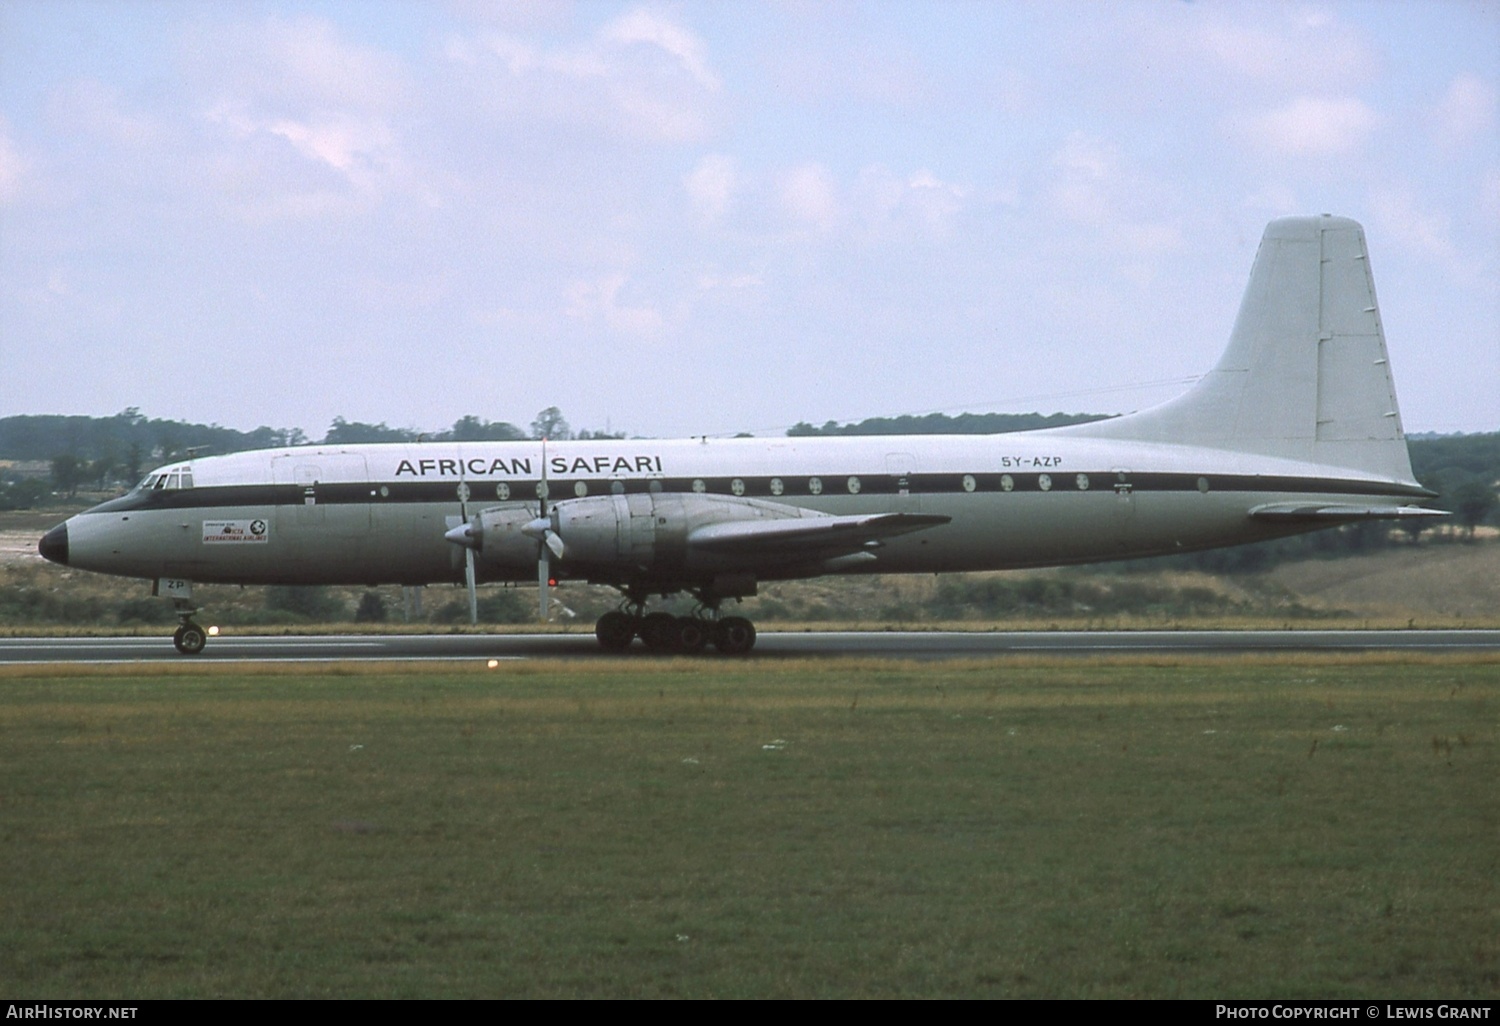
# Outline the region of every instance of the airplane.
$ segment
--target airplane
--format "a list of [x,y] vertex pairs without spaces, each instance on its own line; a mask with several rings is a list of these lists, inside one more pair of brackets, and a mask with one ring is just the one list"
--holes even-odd
[[[1214,368],[1183,395],[1135,414],[1065,427],[999,435],[416,443],[292,447],[187,459],[155,469],[131,491],[70,518],[44,534],[38,552],[56,564],[153,581],[153,593],[173,599],[180,622],[173,643],[186,656],[202,652],[208,636],[193,618],[192,584],[466,585],[473,622],[478,583],[537,581],[543,619],[551,583],[567,579],[611,586],[622,594],[620,606],[597,620],[597,641],[616,652],[640,639],[652,651],[747,653],[757,637],[751,620],[721,612],[725,602],[754,596],[761,582],[840,574],[961,572],[1088,563],[1236,545],[1357,521],[1447,516],[1416,504],[1437,496],[1413,479],[1362,229],[1353,219],[1323,215],[1275,219],[1264,232],[1227,348]],[[648,611],[648,600],[682,593],[698,600],[689,617]]]

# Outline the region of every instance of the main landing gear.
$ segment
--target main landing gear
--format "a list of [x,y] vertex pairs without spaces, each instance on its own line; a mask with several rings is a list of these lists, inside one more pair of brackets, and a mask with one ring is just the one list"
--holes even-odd
[[757,635],[751,620],[736,616],[720,617],[716,603],[702,602],[693,615],[678,617],[662,612],[645,614],[643,602],[628,599],[621,609],[604,614],[596,623],[596,638],[604,649],[617,652],[626,650],[638,636],[650,652],[694,654],[702,652],[710,643],[724,655],[744,655],[753,648]]

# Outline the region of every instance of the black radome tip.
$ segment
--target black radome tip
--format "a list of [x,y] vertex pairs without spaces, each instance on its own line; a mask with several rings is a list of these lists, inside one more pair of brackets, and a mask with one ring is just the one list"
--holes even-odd
[[67,525],[63,523],[58,525],[47,532],[38,543],[38,551],[42,557],[57,564],[66,565],[68,561],[69,547]]

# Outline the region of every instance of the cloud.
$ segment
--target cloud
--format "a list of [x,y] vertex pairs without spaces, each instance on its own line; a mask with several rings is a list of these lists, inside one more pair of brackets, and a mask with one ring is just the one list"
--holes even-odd
[[389,110],[400,105],[410,86],[398,60],[390,54],[345,41],[332,21],[305,15],[291,20],[273,17],[258,24],[217,24],[185,35],[184,55],[196,78],[247,104],[274,108],[293,116],[304,116],[316,110]]
[[1051,206],[1064,216],[1076,221],[1099,223],[1109,219],[1116,204],[1111,194],[1119,157],[1116,149],[1077,132],[1071,134],[1060,149],[1053,155],[1052,164],[1058,172],[1050,193]]
[[705,273],[700,275],[697,283],[700,290],[706,292],[722,290],[740,290],[764,287],[765,282],[763,276],[759,274],[746,272],[737,274],[727,274]]
[[825,231],[830,230],[841,216],[837,184],[830,172],[820,164],[808,163],[790,169],[781,176],[780,200],[787,213],[803,224]]
[[[1165,206],[1160,187],[1129,164],[1118,148],[1111,144],[1075,131],[1053,155],[1051,163],[1056,172],[1047,198],[1049,206],[1057,215],[1092,229],[1095,243],[1102,242],[1119,254],[1137,262],[1184,247],[1184,240],[1178,227],[1159,218]],[[1130,273],[1135,280],[1146,281],[1155,273],[1149,265],[1138,263]]]
[[965,188],[943,180],[926,168],[902,177],[879,165],[872,165],[861,171],[851,191],[851,201],[866,232],[876,235],[903,234],[939,235],[946,233],[958,213],[962,210],[968,194]]
[[486,32],[475,38],[455,37],[444,50],[450,61],[484,72],[487,65],[498,64],[503,75],[483,82],[484,99],[496,110],[512,118],[588,125],[595,131],[672,143],[704,139],[712,122],[710,100],[721,85],[710,65],[706,44],[694,33],[660,14],[637,8],[615,19],[580,43],[551,47],[511,33]]
[[8,126],[3,118],[0,118],[0,204],[10,203],[16,199],[20,194],[25,168],[25,164],[11,137]]
[[379,163],[381,151],[388,150],[392,143],[392,135],[388,127],[377,121],[364,122],[334,117],[324,121],[306,123],[286,120],[270,123],[264,127],[270,134],[286,139],[303,155],[326,164],[357,179],[359,170]]
[[566,291],[568,316],[589,323],[601,321],[613,332],[642,340],[658,337],[665,326],[665,317],[656,309],[649,306],[627,306],[620,301],[620,293],[629,280],[625,273],[612,273],[590,281],[579,280],[572,283]]
[[1433,128],[1439,140],[1447,145],[1459,145],[1493,137],[1496,123],[1497,100],[1495,88],[1476,75],[1466,74],[1453,79],[1443,98],[1431,112]]
[[1478,208],[1480,212],[1493,226],[1500,227],[1500,169],[1492,169],[1484,174],[1480,184]]
[[1282,155],[1303,156],[1347,155],[1360,148],[1379,123],[1379,115],[1357,98],[1302,96],[1279,108],[1243,119],[1240,124],[1243,136],[1253,145]]
[[635,9],[604,28],[600,38],[627,48],[636,45],[653,46],[673,57],[684,70],[703,87],[712,90],[719,89],[719,81],[708,65],[705,45],[697,36],[671,21],[642,9]]
[[1327,11],[1294,7],[1272,12],[1256,6],[1253,19],[1242,20],[1234,9],[1217,11],[1200,7],[1185,40],[1187,51],[1240,78],[1270,84],[1279,88],[1305,89],[1317,85],[1326,89],[1332,84],[1351,85],[1365,81],[1380,64],[1376,53],[1359,32]]
[[80,133],[114,146],[136,151],[143,151],[160,145],[165,137],[164,126],[149,115],[128,107],[119,89],[91,78],[84,78],[70,83],[54,96],[50,105],[53,115],[66,131]]
[[430,202],[431,194],[404,154],[395,120],[412,90],[401,65],[389,55],[345,42],[331,23],[311,17],[285,20],[273,18],[254,26],[224,26],[190,35],[186,44],[188,69],[201,96],[198,124],[207,130],[209,174],[241,216],[315,218],[362,209],[395,192],[412,191]]
[[731,157],[714,154],[703,157],[692,171],[684,177],[684,184],[689,197],[696,211],[709,222],[716,222],[724,216],[741,184],[736,162]]
[[1451,239],[1451,219],[1446,213],[1436,212],[1423,206],[1409,192],[1387,189],[1372,193],[1371,202],[1377,230],[1381,238],[1442,267],[1446,273],[1470,286],[1482,280],[1479,261],[1464,253]]

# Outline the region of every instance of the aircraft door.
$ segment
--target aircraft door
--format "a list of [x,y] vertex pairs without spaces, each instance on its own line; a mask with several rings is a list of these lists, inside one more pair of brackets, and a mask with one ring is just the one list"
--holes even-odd
[[920,496],[915,487],[916,457],[909,453],[889,453],[886,458],[886,463],[892,497],[890,508],[890,512],[911,513],[920,511]]
[[308,453],[274,457],[273,462],[273,479],[277,485],[292,485],[296,488],[290,509],[284,510],[295,528],[318,531],[332,536],[361,537],[370,531],[369,475],[363,455],[340,453]]
[[1123,546],[1130,537],[1136,510],[1136,502],[1130,469],[1115,468],[1111,470],[1112,486],[1116,497],[1113,503],[1113,527],[1116,538]]

